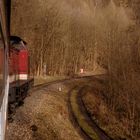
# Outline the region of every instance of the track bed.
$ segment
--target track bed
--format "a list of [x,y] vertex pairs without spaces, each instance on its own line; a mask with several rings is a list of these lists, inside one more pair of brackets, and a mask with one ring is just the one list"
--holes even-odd
[[72,116],[72,113],[69,107],[69,94],[75,86],[80,86],[92,81],[95,78],[87,77],[85,78],[79,78],[63,80],[56,82],[50,83],[45,85],[41,85],[37,87],[30,91],[30,95],[26,98],[23,106],[19,107],[16,111],[15,115],[13,117],[13,122],[9,124],[8,137],[9,140],[18,140],[22,139],[27,140],[79,140],[88,139],[79,128],[77,123]]

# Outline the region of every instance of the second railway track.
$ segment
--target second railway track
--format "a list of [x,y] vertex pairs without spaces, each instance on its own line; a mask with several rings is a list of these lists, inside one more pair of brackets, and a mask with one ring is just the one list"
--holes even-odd
[[109,137],[97,124],[93,121],[88,113],[87,109],[86,108],[82,99],[82,97],[84,93],[83,94],[83,89],[86,88],[86,85],[81,87],[76,87],[72,89],[69,95],[69,99],[70,109],[74,120],[77,122],[78,126],[83,134],[84,138],[86,136],[87,139],[92,140],[111,140],[113,139]]

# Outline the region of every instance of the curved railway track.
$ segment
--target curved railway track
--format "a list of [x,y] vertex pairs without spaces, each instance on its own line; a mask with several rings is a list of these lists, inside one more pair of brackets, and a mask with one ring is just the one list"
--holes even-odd
[[[113,140],[92,120],[89,114],[83,101],[82,97],[84,94],[83,90],[88,86],[85,85],[81,87],[75,86],[69,90],[69,96],[68,105],[70,112],[71,120],[73,123],[77,128],[77,129],[84,139],[89,140]],[[101,80],[99,75],[99,77],[91,76],[79,76],[72,78],[68,78],[54,81],[47,83],[41,84],[33,87],[32,92],[36,90],[39,90],[45,87],[49,86],[53,84],[62,83],[73,80],[83,79],[87,79],[94,80],[92,79],[99,81],[100,83],[104,82],[102,78]]]
[[84,94],[83,90],[86,88],[86,84],[85,86],[79,87],[74,87],[72,91],[69,94],[69,100],[70,108],[73,118],[75,121],[76,123],[77,121],[78,126],[83,134],[84,138],[86,136],[87,139],[92,140],[114,140],[108,136],[97,124],[93,121],[88,113],[88,112],[84,103],[82,99],[83,94]]

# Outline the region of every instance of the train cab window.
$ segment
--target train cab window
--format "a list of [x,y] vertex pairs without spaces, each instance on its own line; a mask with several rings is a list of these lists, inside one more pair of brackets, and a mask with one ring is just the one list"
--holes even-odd
[[1,38],[1,32],[0,35],[0,94],[1,94],[3,87],[4,77],[3,79],[4,75],[4,46],[3,42]]

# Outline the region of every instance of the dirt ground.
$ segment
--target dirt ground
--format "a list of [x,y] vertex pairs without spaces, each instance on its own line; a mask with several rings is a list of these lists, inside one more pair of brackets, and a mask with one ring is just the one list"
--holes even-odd
[[[33,92],[30,92],[30,96],[28,96],[25,100],[24,104],[17,109],[15,114],[13,117],[13,122],[8,124],[8,135],[7,133],[8,140],[81,140],[83,139],[74,127],[74,126],[70,120],[68,108],[67,103],[68,96],[68,92],[71,88],[67,86],[68,85],[63,83],[59,83],[57,84],[53,84],[49,86]],[[73,81],[70,86],[70,83],[69,86],[73,87]]]

